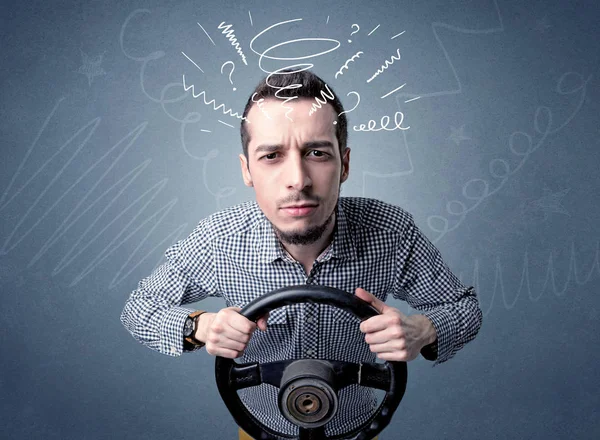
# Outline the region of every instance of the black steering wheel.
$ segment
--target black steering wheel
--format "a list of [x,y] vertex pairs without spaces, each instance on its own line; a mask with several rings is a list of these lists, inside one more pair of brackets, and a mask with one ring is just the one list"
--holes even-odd
[[[215,372],[218,389],[222,399],[238,425],[256,440],[275,440],[296,438],[300,440],[336,440],[356,437],[357,440],[370,440],[388,425],[406,390],[407,372],[406,362],[387,361],[383,363],[354,363],[341,361],[308,359],[285,360],[267,363],[251,363],[239,364],[232,359],[217,356],[215,362]],[[255,322],[267,312],[283,306],[301,303],[316,303],[332,305],[345,310],[364,320],[380,313],[374,307],[352,294],[331,287],[312,285],[300,285],[282,288],[258,297],[246,305],[239,313]],[[360,426],[351,431],[334,436],[325,436],[325,426],[336,414],[338,407],[337,391],[352,384],[378,389],[386,392],[382,402],[372,416]],[[253,416],[242,402],[236,391],[266,383],[278,387],[278,406],[283,416],[299,428],[299,437],[292,437],[269,428]]]

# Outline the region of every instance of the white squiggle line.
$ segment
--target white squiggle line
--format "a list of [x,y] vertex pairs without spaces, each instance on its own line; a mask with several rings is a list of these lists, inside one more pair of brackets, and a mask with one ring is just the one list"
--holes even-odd
[[[143,257],[137,260],[137,264],[130,268],[131,269],[119,278],[119,276],[126,266],[132,260],[136,253],[148,240],[150,235],[160,222],[160,221],[155,223],[155,224],[145,237],[139,243],[130,255],[127,261],[122,265],[109,285],[109,289],[116,287],[121,281],[125,279],[145,260],[156,251],[160,249],[164,249],[165,244],[173,243],[184,237],[181,235],[186,231],[188,224],[184,223],[177,228],[170,234],[148,251],[145,251]],[[154,267],[154,271],[159,264],[157,263]],[[162,259],[162,255],[159,261],[159,263]]]
[[244,120],[249,123],[248,119],[240,115],[236,112],[232,113],[232,109],[225,110],[225,105],[221,104],[218,106],[215,105],[215,99],[209,100],[211,101],[206,101],[206,94],[204,90],[197,94],[195,93],[194,84],[187,86],[185,80],[185,73],[183,76],[183,86],[185,91],[192,90],[192,95],[195,99],[202,96],[203,102],[207,105],[212,105],[214,110],[221,110],[225,115],[229,115],[236,118]]
[[253,22],[252,18],[251,13],[249,10],[248,12],[250,20],[251,26],[253,26]]
[[[502,266],[500,262],[499,257],[496,259],[495,282],[494,288],[488,309],[483,314],[484,317],[490,313],[494,305],[496,294],[496,287],[500,285],[503,304],[506,310],[512,309],[516,304],[523,291],[523,286],[526,286],[529,300],[536,303],[542,296],[546,290],[549,282],[552,284],[552,292],[557,297],[564,296],[569,285],[573,282],[578,286],[582,286],[588,283],[595,270],[600,275],[600,247],[597,243],[597,247],[594,261],[586,277],[580,277],[577,270],[577,259],[576,255],[575,244],[571,243],[571,254],[569,264],[569,273],[561,290],[557,288],[556,276],[554,266],[554,259],[552,253],[549,254],[548,263],[544,283],[538,295],[533,297],[529,273],[529,258],[528,251],[525,250],[521,280],[519,284],[519,291],[511,303],[507,302],[507,297],[502,279]],[[475,280],[475,290],[479,291],[479,263],[477,258],[475,264],[474,276]]]
[[[25,213],[21,216],[20,220],[7,238],[2,247],[0,254],[5,254],[11,250],[31,232],[31,228],[13,245],[7,249],[9,243],[19,228],[26,220],[31,212],[50,189],[54,183],[58,180],[68,166],[75,158],[87,143],[97,128],[100,122],[100,117],[94,119],[80,129],[60,147],[58,151],[52,155],[50,159],[37,171],[15,195],[20,193],[41,170],[68,145],[76,139],[78,135],[90,127],[92,127],[87,134],[75,152],[64,164],[59,171],[51,180],[40,193],[36,199],[29,207]],[[44,216],[50,212],[47,210]],[[62,194],[61,199],[66,195]],[[53,205],[50,210],[55,206]]]
[[203,27],[200,23],[197,22],[198,26],[202,29],[212,43],[212,44],[216,46],[215,42],[213,40],[208,33]]
[[[164,211],[163,215],[158,219],[150,232],[155,229],[157,225],[161,223],[166,216],[177,202],[177,198],[173,199],[129,233],[126,237],[122,238],[121,237],[127,229],[140,215],[158,194],[166,185],[168,179],[164,179],[133,202],[124,212],[128,210],[139,200],[156,187],[158,188],[151,198],[144,205],[133,218],[105,247],[97,257],[93,260],[83,269],[81,273],[77,275],[71,283],[70,287],[74,286],[78,283],[98,265],[112,254],[125,242],[139,231],[143,227],[154,219],[162,211]],[[92,240],[96,240],[100,236],[99,232]],[[84,249],[90,245],[87,243]],[[113,220],[111,224],[115,221]]]
[[360,58],[360,55],[364,53],[361,51],[359,51],[344,63],[344,65],[337,71],[335,75],[335,79],[337,79],[338,75],[343,75],[344,71],[344,70],[348,70],[348,64],[349,62],[353,62],[355,59],[356,58]]
[[228,24],[229,25],[224,25],[225,22],[223,20],[218,27],[218,29],[223,29],[222,32],[228,39],[233,47],[236,48],[237,52],[240,56],[245,65],[248,65],[246,58],[236,38],[233,30],[230,30],[232,25]]
[[[134,201],[125,209],[119,211],[119,214],[115,217],[106,225],[91,239],[86,239],[84,247],[79,247],[79,243],[84,239],[89,232],[93,230],[96,223],[100,220],[101,216],[96,216],[94,221],[90,224],[74,245],[70,249],[57,264],[52,273],[55,276],[68,266],[92,244],[105,231],[113,224],[117,222],[127,211],[134,206],[136,202],[142,199],[145,195],[150,193],[154,188],[158,188],[156,192],[152,197],[122,229],[119,233],[100,253],[90,264],[99,259],[105,251],[105,249],[110,247],[123,233],[142,213],[149,204],[166,184],[169,179],[164,179],[152,187]],[[109,206],[124,192],[124,187],[111,202]],[[69,259],[68,258],[75,250],[79,251]],[[109,208],[107,206],[103,213]]]
[[205,73],[195,62],[182,51],[181,53],[196,67],[203,73]]
[[[8,186],[0,199],[0,212],[11,202],[13,198],[17,196],[28,184],[49,162],[47,162],[34,174],[30,178],[3,206],[2,203],[11,189],[16,179],[17,179],[26,163],[28,158],[38,142],[42,134],[46,128],[50,120],[58,108],[58,107],[65,97],[60,97],[43,124],[20,164],[19,165]],[[53,157],[60,152],[57,152]]]
[[309,111],[309,116],[313,116],[311,115],[323,106],[322,105],[326,104],[327,103],[327,99],[332,100],[334,99],[334,95],[332,91],[330,89],[326,83],[325,87],[329,93],[329,95],[326,94],[324,90],[321,90],[321,94],[322,100],[317,97],[314,98],[316,102],[311,105],[311,109]]
[[[499,191],[509,179],[513,175],[517,173],[527,161],[531,154],[541,147],[549,134],[554,134],[566,126],[580,110],[586,98],[586,87],[592,76],[585,79],[580,75],[573,72],[566,72],[558,81],[556,92],[562,95],[572,94],[582,90],[579,101],[573,113],[558,127],[552,130],[553,115],[551,110],[544,106],[539,106],[536,110],[534,116],[534,130],[542,136],[537,145],[533,145],[532,137],[527,133],[519,131],[513,132],[509,138],[509,147],[512,153],[523,158],[514,170],[510,171],[510,166],[505,159],[494,159],[489,162],[489,170],[492,177],[502,180],[496,190],[490,191],[488,181],[484,179],[471,179],[463,185],[462,194],[466,198],[477,202],[469,208],[460,200],[452,200],[446,203],[446,210],[448,214],[460,217],[458,222],[453,228],[448,227],[448,219],[443,216],[432,215],[427,218],[428,226],[435,232],[440,232],[439,236],[431,241],[435,244],[449,232],[458,228],[465,219],[467,214],[475,209],[486,199]],[[570,75],[580,76],[581,84],[571,90],[564,90],[563,81]],[[528,149],[524,153],[515,149],[515,140],[517,136],[525,138],[528,144]],[[476,196],[468,195],[468,188],[477,183],[483,187],[482,193]],[[441,221],[443,226],[439,229],[433,226],[433,220]],[[543,114],[547,120],[544,127]]]
[[[33,266],[47,251],[53,244],[69,231],[70,228],[82,217],[95,206],[98,204],[101,199],[115,188],[119,187],[124,181],[125,183],[118,193],[95,218],[98,219],[116,202],[119,197],[128,187],[132,185],[143,171],[148,167],[152,160],[147,159],[113,184],[108,188],[93,201],[80,214],[67,224],[71,218],[82,204],[88,197],[92,193],[93,189],[89,191],[86,195],[69,214],[53,234],[42,247],[29,263],[28,267]],[[85,236],[87,230],[81,235]],[[114,166],[118,160],[110,166]]]
[[402,31],[402,32],[392,37],[391,38],[391,39],[395,39],[396,37],[400,36],[406,32],[407,31]]
[[326,24],[330,23],[329,22],[329,18],[331,17],[327,16],[327,19]]
[[378,24],[369,34],[368,32],[368,36],[369,36],[374,32],[380,27],[380,24]]
[[256,92],[252,95],[251,99],[253,103],[257,103],[258,107],[263,114],[269,119],[272,119],[268,113],[263,107],[265,99],[263,98],[261,98],[257,101],[254,99],[257,94]]
[[417,100],[421,98],[421,96],[417,96],[417,97],[410,99],[406,101],[403,102],[407,103],[412,102],[412,101]]
[[[295,84],[280,88],[270,84],[269,80],[272,75],[279,74],[286,69],[296,67],[301,67],[303,68],[294,72],[295,73],[310,69],[315,65],[309,63],[292,65],[281,68],[273,72],[264,69],[262,65],[263,58],[286,61],[297,60],[301,60],[310,58],[320,56],[333,51],[340,47],[340,42],[336,40],[324,38],[308,38],[291,40],[280,43],[270,47],[262,52],[257,52],[254,48],[254,41],[266,32],[277,26],[298,21],[302,21],[301,17],[300,19],[296,19],[288,20],[274,24],[266,28],[254,36],[250,43],[250,48],[255,54],[259,55],[259,68],[264,72],[269,74],[266,81],[268,85],[274,88],[278,88],[275,97],[286,100],[280,105],[288,110],[285,115],[287,119],[292,120],[289,115],[293,108],[284,105],[291,100],[296,99],[298,97],[283,97],[278,94],[283,90],[301,87],[301,84]],[[302,42],[304,41],[330,41],[338,44],[336,46],[328,50],[302,57],[276,57],[268,56],[267,53],[280,46],[296,42]]]
[[372,80],[389,68],[389,66],[394,64],[394,61],[400,60],[401,56],[398,47],[397,52],[398,57],[396,58],[393,54],[390,59],[392,61],[385,60],[385,62],[367,81],[367,83],[371,82]]
[[[142,173],[152,160],[149,159],[137,167],[107,189],[70,223],[69,221],[75,214],[97,187],[101,186],[109,172],[113,169],[125,154],[135,143],[147,126],[147,122],[141,124],[121,139],[86,170],[38,220],[30,229],[35,228],[60,201],[106,158],[120,147],[128,137],[132,137],[129,141],[99,178],[95,179],[95,183],[80,200],[32,259],[28,265],[30,267],[59,239],[84,215],[91,209],[108,193],[122,181],[126,179],[130,174],[135,174],[130,182],[125,185],[123,191]],[[99,218],[113,204],[120,193],[119,193],[96,218]]]

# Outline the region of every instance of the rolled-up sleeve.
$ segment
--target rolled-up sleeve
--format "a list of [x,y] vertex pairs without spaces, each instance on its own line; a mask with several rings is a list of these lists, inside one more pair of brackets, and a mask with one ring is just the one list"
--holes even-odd
[[396,278],[393,296],[404,301],[430,319],[437,333],[437,341],[423,348],[421,352],[426,359],[434,361],[433,366],[449,360],[468,342],[475,338],[482,324],[482,314],[474,287],[465,287],[444,262],[439,251],[416,226],[411,214],[408,225],[401,239],[401,243],[398,249]]
[[149,348],[170,356],[179,356],[185,351],[195,351],[184,348],[183,329],[185,319],[194,310],[181,306],[199,301],[209,296],[218,296],[209,242],[203,239],[204,226],[201,222],[189,237],[171,246],[165,253],[167,261],[156,268],[150,275],[139,282],[137,289],[130,293],[120,317],[121,322],[136,340]]

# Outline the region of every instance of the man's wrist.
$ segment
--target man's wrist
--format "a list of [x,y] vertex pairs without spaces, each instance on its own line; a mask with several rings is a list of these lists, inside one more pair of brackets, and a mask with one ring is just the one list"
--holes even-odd
[[425,315],[421,315],[422,317],[423,329],[423,339],[422,346],[420,352],[422,356],[426,359],[431,361],[435,361],[438,355],[437,338],[437,332],[431,320]]
[[184,345],[188,346],[204,346],[204,342],[198,339],[197,339],[196,335],[198,330],[198,322],[202,315],[206,313],[205,311],[199,310],[189,314],[186,321],[184,332]]
[[194,338],[200,342],[204,344],[206,343],[206,339],[207,329],[208,324],[207,320],[208,316],[214,313],[205,312],[197,317],[196,326],[194,334]]
[[437,341],[437,333],[435,328],[431,320],[425,315],[421,315],[422,317],[422,322],[423,334],[422,332],[423,344],[421,345],[425,346],[430,345]]

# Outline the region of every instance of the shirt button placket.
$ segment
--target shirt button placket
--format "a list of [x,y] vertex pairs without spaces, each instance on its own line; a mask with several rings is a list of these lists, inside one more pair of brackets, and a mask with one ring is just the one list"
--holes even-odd
[[318,304],[308,303],[305,309],[305,329],[304,350],[303,354],[305,358],[316,359],[318,354],[318,336],[319,332],[318,323]]

